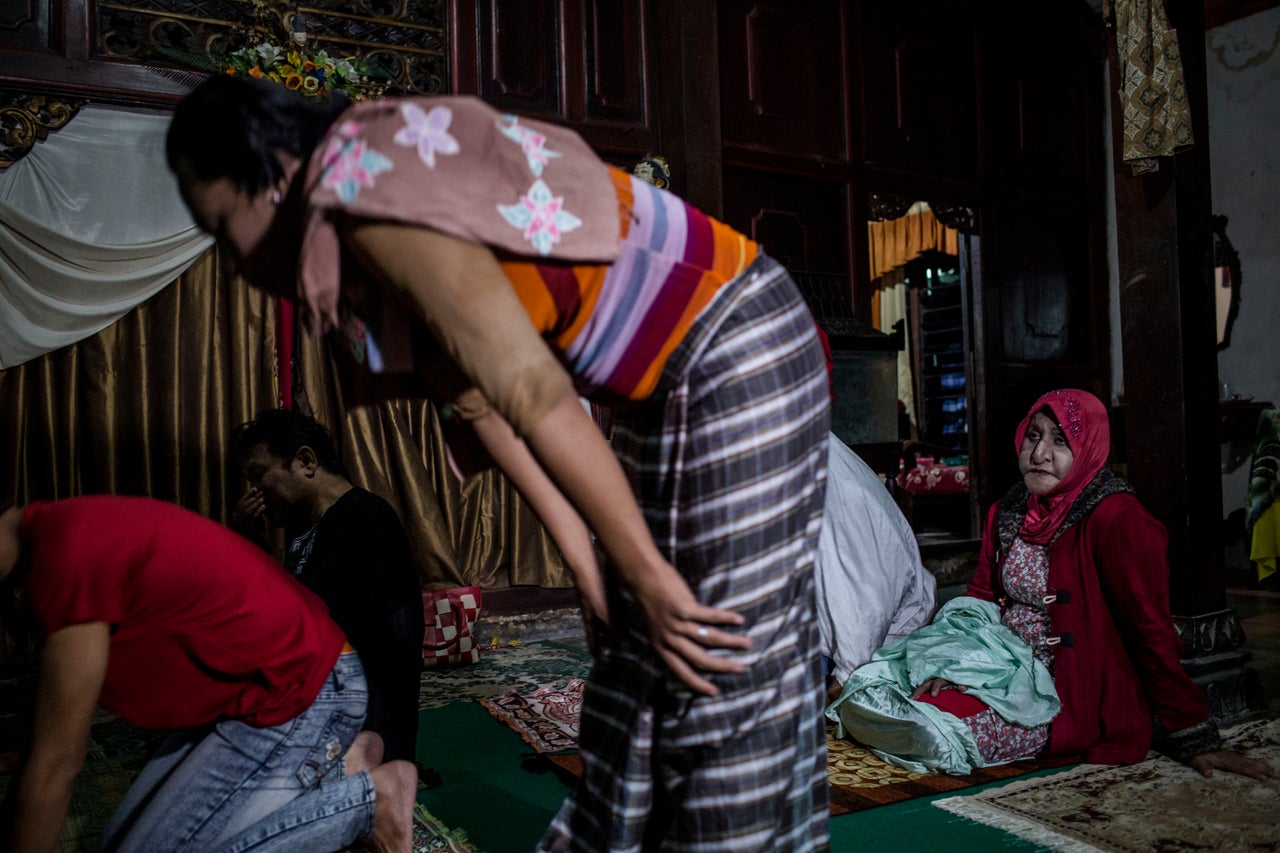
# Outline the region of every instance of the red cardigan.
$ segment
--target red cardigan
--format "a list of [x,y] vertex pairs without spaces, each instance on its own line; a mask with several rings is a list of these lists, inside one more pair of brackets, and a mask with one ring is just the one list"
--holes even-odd
[[[1101,764],[1132,764],[1144,759],[1151,745],[1154,715],[1169,732],[1205,722],[1209,718],[1203,694],[1182,668],[1169,602],[1166,529],[1129,492],[1106,496],[1084,520],[1066,530],[1049,547],[1048,593],[1059,598],[1048,606],[1052,636],[1071,636],[1055,649],[1054,680],[1063,708],[1052,723],[1046,755]],[[989,601],[995,601],[991,581],[998,550],[998,501],[988,515],[978,566],[966,594]]]

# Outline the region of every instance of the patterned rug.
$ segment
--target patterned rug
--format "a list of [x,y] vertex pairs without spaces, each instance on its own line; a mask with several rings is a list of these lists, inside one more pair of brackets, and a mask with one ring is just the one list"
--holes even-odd
[[1020,761],[993,767],[981,768],[970,774],[962,776],[929,773],[925,774],[916,773],[884,761],[856,742],[835,737],[835,723],[830,723],[827,728],[828,770],[832,816],[845,814],[920,797],[929,796],[1016,777],[1054,765],[1048,762],[1033,760]]
[[[93,720],[85,762],[76,779],[71,802],[57,848],[60,853],[78,853],[97,850],[98,838],[102,829],[145,762],[148,754],[146,736],[143,731],[99,709]],[[10,766],[5,766],[0,772],[0,798],[4,794],[13,778]]]
[[490,713],[519,733],[525,742],[540,754],[578,749],[580,715],[585,681],[576,677],[563,686],[545,685],[526,695],[514,690],[480,702]]
[[[1064,773],[1019,782],[971,796],[942,799],[933,803],[940,808],[1016,835],[1032,843],[1067,853],[1102,851],[1109,853],[1164,853],[1170,851],[1280,851],[1280,787],[1217,770],[1208,780],[1187,766],[1153,753],[1145,762],[1125,767],[1083,765]],[[1249,722],[1224,732],[1228,745],[1280,769],[1280,719]]]
[[479,853],[476,847],[468,841],[465,831],[458,829],[451,829],[447,827],[436,818],[421,804],[416,804],[414,818],[413,849],[414,853]]
[[[851,813],[919,797],[930,796],[1001,780],[1014,778],[1053,765],[1037,761],[1024,761],[982,769],[965,776],[950,776],[942,774],[918,774],[884,762],[866,749],[853,742],[835,737],[835,727],[832,723],[827,729],[828,771],[830,790],[830,813],[834,816]],[[582,763],[580,753],[546,754],[541,757],[570,780],[582,774]],[[514,728],[524,734],[516,722],[505,720]]]
[[[101,831],[146,761],[148,754],[147,737],[145,732],[99,709],[95,714],[84,765],[76,780],[72,800],[57,848],[58,853],[90,853],[97,850]],[[416,804],[414,818],[414,853],[479,853],[476,847],[469,843],[465,831],[450,829],[429,813],[423,805]],[[0,763],[0,800],[12,781],[11,761]],[[5,757],[11,760],[16,754]]]
[[491,699],[513,691],[526,696],[543,687],[562,688],[574,679],[586,678],[592,660],[584,645],[551,641],[539,641],[519,645],[513,644],[482,649],[480,659],[476,664],[426,670],[421,676],[419,700],[420,711],[437,708],[454,701],[475,701]]

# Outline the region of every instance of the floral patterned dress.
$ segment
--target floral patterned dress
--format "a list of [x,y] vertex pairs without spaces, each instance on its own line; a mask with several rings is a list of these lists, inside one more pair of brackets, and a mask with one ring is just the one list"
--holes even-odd
[[[1054,646],[1048,643],[1050,631],[1048,612],[1045,602],[1049,565],[1046,547],[1027,543],[1016,537],[1001,570],[1007,601],[1002,603],[1001,622],[1031,647],[1036,658],[1053,673]],[[964,720],[974,734],[980,753],[987,764],[997,764],[1037,755],[1048,745],[1049,724],[1027,727],[1006,721],[989,708]]]

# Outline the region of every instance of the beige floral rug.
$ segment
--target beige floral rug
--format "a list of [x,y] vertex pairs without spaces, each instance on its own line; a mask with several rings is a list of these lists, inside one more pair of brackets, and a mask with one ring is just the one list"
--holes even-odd
[[[934,805],[956,814],[1011,833],[1027,841],[1064,853],[1099,851],[1122,853],[1172,853],[1176,851],[1280,851],[1280,787],[1220,771],[1207,779],[1185,765],[1154,753],[1145,762],[1125,767],[1082,765],[1063,773],[1016,782],[977,794],[936,800]],[[1261,720],[1243,724],[1223,732],[1229,746],[1280,769],[1280,720]]]

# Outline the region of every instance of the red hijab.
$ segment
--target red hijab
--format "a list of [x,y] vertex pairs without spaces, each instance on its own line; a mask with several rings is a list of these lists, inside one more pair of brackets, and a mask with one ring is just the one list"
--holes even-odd
[[1015,449],[1019,454],[1031,420],[1037,412],[1046,411],[1061,429],[1073,454],[1073,462],[1066,475],[1048,495],[1029,494],[1027,512],[1017,535],[1024,541],[1033,544],[1047,544],[1061,525],[1077,497],[1105,465],[1110,449],[1109,423],[1105,406],[1097,397],[1080,389],[1059,389],[1047,393],[1035,402],[1019,425],[1015,437]]

